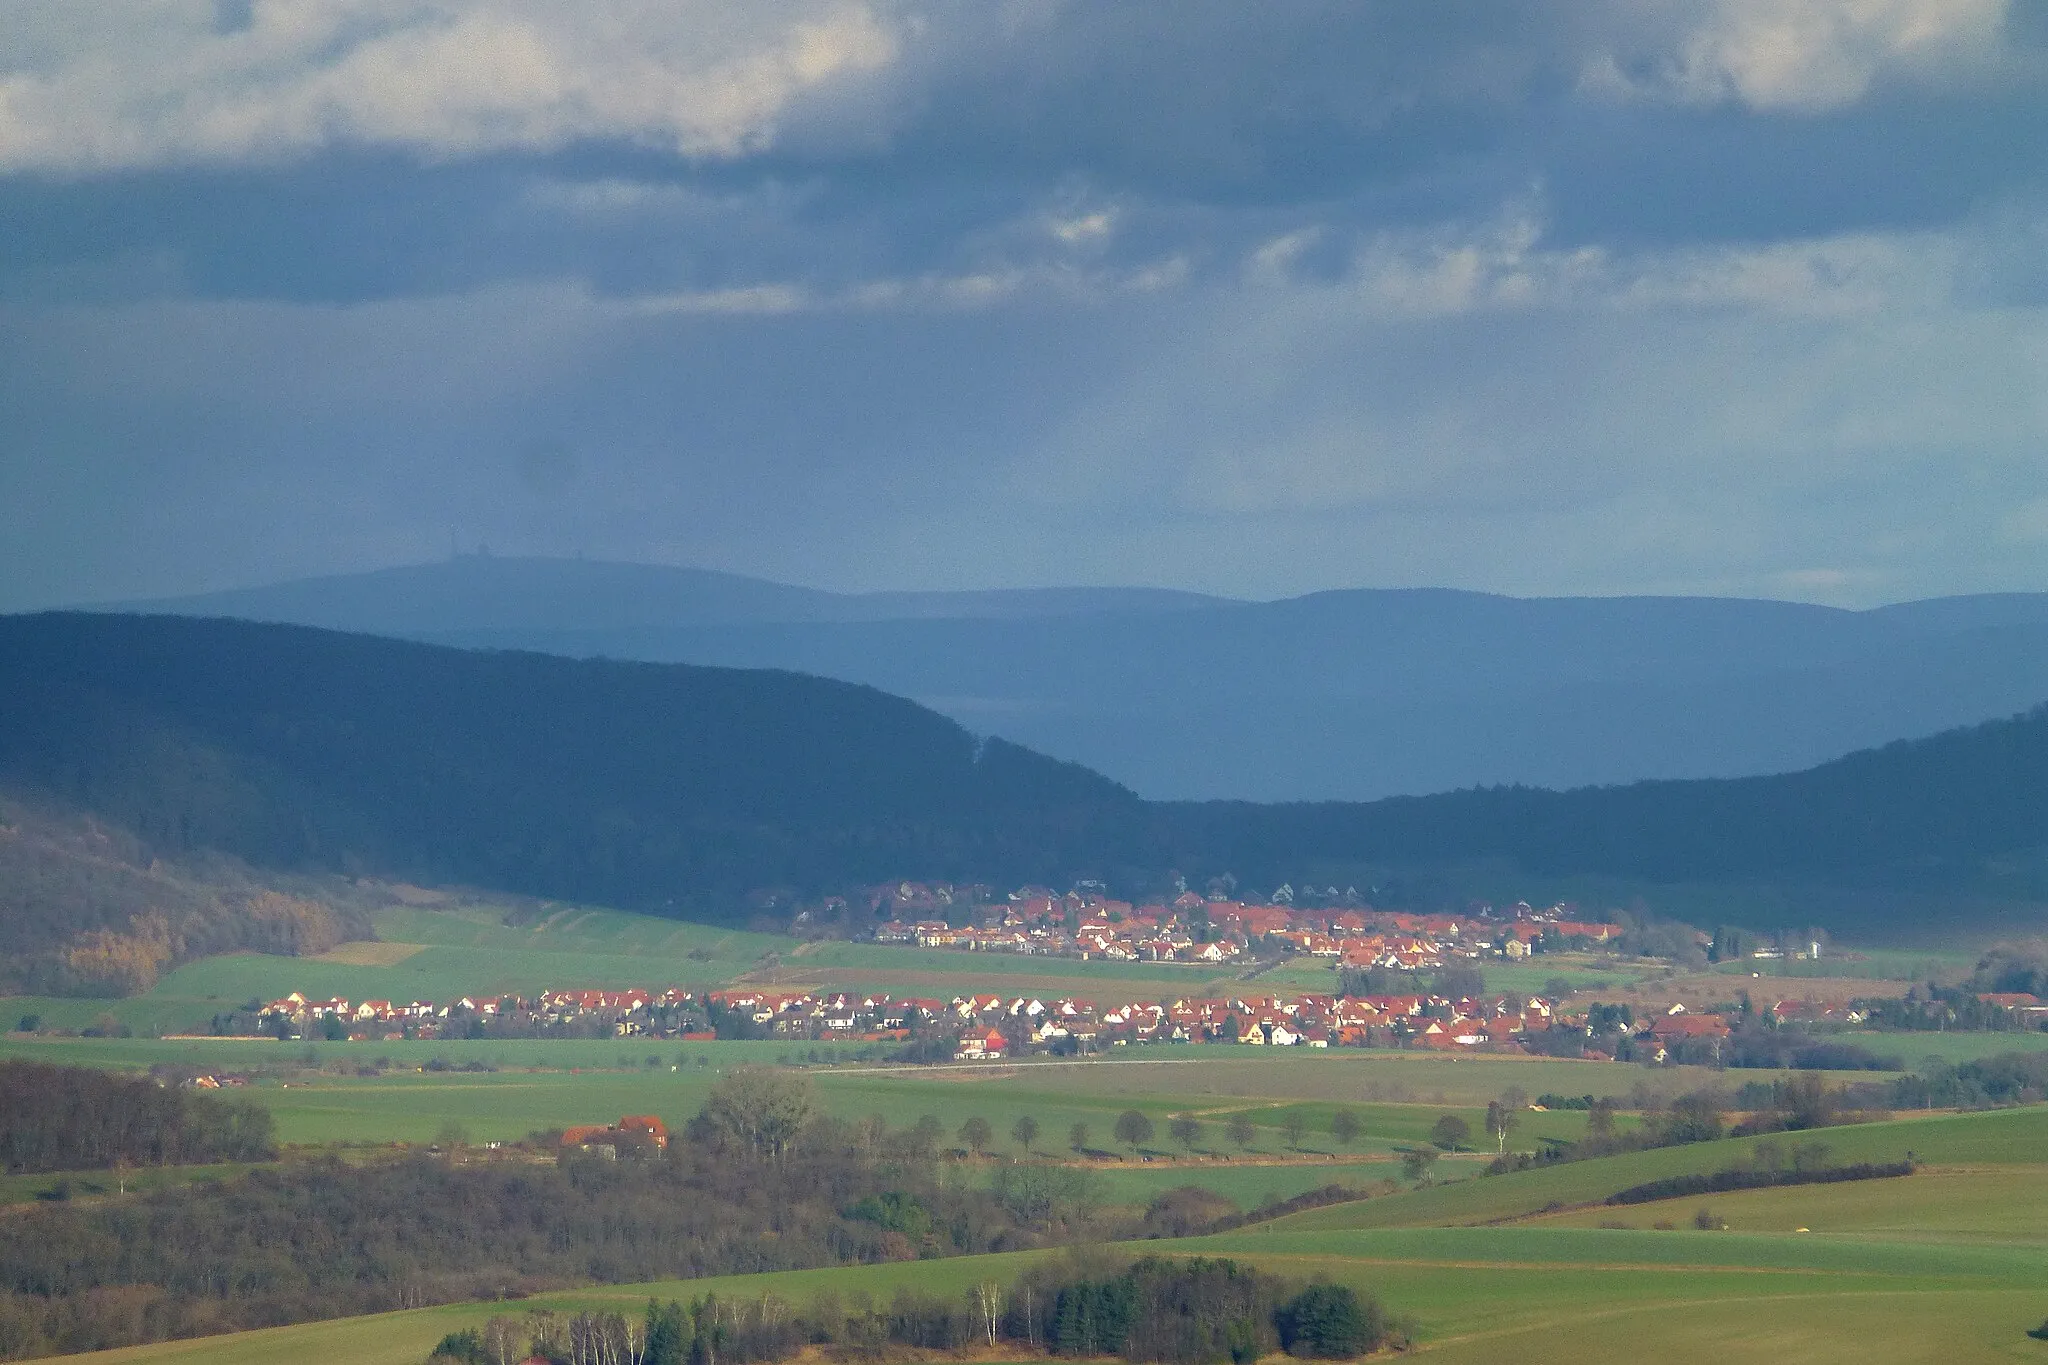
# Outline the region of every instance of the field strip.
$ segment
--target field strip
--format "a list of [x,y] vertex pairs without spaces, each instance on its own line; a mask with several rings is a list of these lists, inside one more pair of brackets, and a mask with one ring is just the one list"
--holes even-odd
[[365,940],[344,943],[327,952],[311,956],[310,961],[339,965],[363,967],[395,967],[432,945]]
[[[1011,1061],[876,1065],[859,1064],[851,1068],[813,1072],[819,1077],[900,1073],[926,1075],[935,1073],[989,1070],[1020,1074],[1029,1071],[1076,1067],[1197,1066],[1227,1061],[1256,1062],[1267,1049],[1228,1044],[1212,1046],[1218,1055],[1182,1058],[1109,1057],[1043,1058],[1025,1062]],[[1359,1055],[1331,1059],[1339,1064],[1378,1061],[1407,1065],[1409,1057],[1420,1055],[1369,1049],[1351,1049]],[[1465,1062],[1538,1063],[1550,1059],[1491,1054],[1482,1058],[1449,1058],[1453,1065]],[[1269,1102],[1275,1106],[1314,1102],[1309,1100],[1280,1099]],[[1442,1061],[1446,1059],[1423,1055],[1423,1061]],[[1359,1101],[1359,1103],[1404,1103],[1400,1101]],[[1432,1104],[1436,1101],[1415,1101],[1422,1104]]]
[[[1753,1275],[1763,1277],[1811,1276],[1909,1279],[1924,1282],[1929,1276],[1915,1272],[1823,1267],[1751,1266],[1712,1262],[1678,1264],[1640,1261],[1512,1260],[1402,1256],[1373,1256],[1349,1251],[1325,1253],[1269,1251],[1247,1246],[1228,1252],[1263,1262],[1284,1262],[1317,1265],[1339,1260],[1347,1264],[1424,1269],[1499,1270],[1549,1274],[1564,1271]],[[1946,1288],[1978,1287],[1970,1277],[1957,1277],[1961,1283]]]
[[[1725,1307],[1742,1301],[1717,1296],[1710,1298],[1669,1299],[1554,1317],[1428,1340],[1418,1344],[1414,1352],[1419,1355],[1435,1350],[1547,1331],[1577,1328],[1589,1323],[1613,1320],[1645,1313],[1662,1313],[1676,1309]],[[1768,1297],[1775,1303],[1808,1299],[1837,1303],[1844,1299],[1880,1297],[1889,1299],[1905,1295],[1937,1295],[1956,1292],[1950,1288],[1895,1290],[1887,1288],[1845,1290],[1822,1293],[1773,1294]]]

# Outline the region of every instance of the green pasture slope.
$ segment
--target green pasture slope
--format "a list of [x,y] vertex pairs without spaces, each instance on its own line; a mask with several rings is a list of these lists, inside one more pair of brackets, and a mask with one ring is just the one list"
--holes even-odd
[[[1449,1186],[1308,1213],[1211,1238],[1131,1246],[1132,1252],[1229,1254],[1299,1278],[1327,1277],[1371,1291],[1418,1325],[1422,1359],[1449,1363],[1505,1361],[1590,1365],[1608,1362],[1826,1362],[2039,1361],[2044,1349],[2023,1335],[2048,1313],[2042,1226],[1999,1207],[1996,1181],[2015,1176],[2026,1182],[2028,1209],[2040,1208],[2040,1169],[2048,1110],[2034,1109],[1832,1130],[1826,1136],[1844,1158],[1885,1149],[1910,1130],[1916,1150],[1978,1184],[1966,1200],[1939,1172],[1855,1186],[1797,1187],[1711,1201],[1737,1209],[1741,1200],[1831,1201],[1869,1216],[1807,1233],[1767,1229],[1708,1232],[1566,1226],[1546,1219],[1512,1226],[1371,1226],[1348,1214],[1423,1202],[1464,1186]],[[256,1365],[281,1358],[314,1358],[346,1365],[416,1365],[438,1337],[509,1306],[461,1305],[104,1353],[91,1361]],[[1011,1280],[1035,1253],[570,1291],[529,1301],[565,1310],[602,1307],[634,1312],[651,1297],[770,1293],[800,1304],[821,1291],[885,1299],[901,1287],[951,1295],[985,1279]],[[1641,1176],[1634,1156],[1580,1164],[1593,1188],[1614,1189]],[[1694,1169],[1712,1169],[1736,1144],[1674,1149]],[[1525,1176],[1467,1182],[1513,1189]],[[1526,1192],[1499,1202],[1508,1210],[1528,1201]]]
[[1659,1222],[1688,1226],[1699,1208],[1707,1208],[1732,1231],[1789,1233],[1804,1229],[1822,1238],[1848,1234],[1911,1241],[1932,1240],[2030,1244],[2048,1250],[2048,1164],[1924,1170],[1910,1178],[1774,1188],[1662,1201],[1628,1207],[1575,1209],[1530,1219],[1531,1225],[1550,1226],[1654,1228]]
[[[1481,1225],[1526,1217],[1557,1208],[1595,1203],[1629,1186],[1680,1174],[1717,1171],[1750,1154],[1759,1139],[1746,1138],[1645,1151],[1499,1176],[1443,1184],[1383,1198],[1304,1212],[1260,1226],[1261,1235],[1280,1236],[1319,1231]],[[1826,1143],[1834,1163],[1899,1160],[1909,1152],[1927,1165],[2023,1168],[2048,1163],[2048,1105],[1976,1114],[1946,1115],[1826,1129],[1801,1137],[1780,1135],[1774,1139],[1781,1148],[1800,1140]],[[1693,1201],[1715,1203],[1718,1196]]]
[[1938,1059],[1952,1066],[2000,1054],[2048,1050],[2048,1032],[2036,1029],[1995,1032],[1892,1032],[1852,1031],[1832,1036],[1829,1040],[1856,1044],[1877,1055],[1898,1057],[1908,1069],[1920,1070],[1929,1059]]

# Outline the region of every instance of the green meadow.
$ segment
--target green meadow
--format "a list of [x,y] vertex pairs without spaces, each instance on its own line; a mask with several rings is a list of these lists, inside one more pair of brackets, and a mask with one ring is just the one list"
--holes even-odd
[[1662,1221],[1688,1227],[1698,1209],[1707,1208],[1733,1231],[1787,1233],[1804,1230],[1820,1240],[1845,1237],[1911,1241],[1976,1241],[2040,1245],[2048,1242],[2048,1163],[2032,1165],[1924,1170],[1907,1178],[1763,1189],[1650,1203],[1622,1208],[1585,1208],[1534,1217],[1531,1225],[1649,1228]]
[[[461,1125],[473,1141],[512,1140],[539,1129],[649,1112],[677,1125],[696,1113],[715,1078],[733,1066],[805,1063],[827,1111],[852,1119],[881,1113],[899,1127],[929,1113],[951,1134],[971,1115],[986,1118],[997,1132],[996,1150],[1012,1152],[1011,1129],[1026,1114],[1039,1122],[1038,1151],[1065,1151],[1073,1125],[1086,1125],[1091,1150],[1149,1157],[1386,1158],[1422,1141],[1439,1115],[1455,1112],[1479,1134],[1487,1101],[1508,1089],[1625,1094],[1640,1073],[1614,1064],[1351,1051],[1251,1056],[1252,1048],[1164,1046],[1099,1059],[930,1067],[807,1064],[808,1055],[848,1057],[852,1048],[771,1042],[659,1043],[633,1040],[321,1043],[192,1039],[59,1039],[0,1037],[0,1056],[136,1070],[161,1063],[251,1073],[245,1094],[271,1108],[281,1141],[293,1144],[426,1142],[448,1124]],[[1571,1138],[1584,1131],[1582,1112],[1524,1113],[1514,1145],[1531,1149],[1541,1137]],[[1128,1108],[1146,1114],[1158,1130],[1141,1152],[1121,1152],[1111,1134],[1117,1117]],[[1354,1112],[1364,1131],[1349,1147],[1332,1137],[1332,1117],[1339,1106]],[[1192,1150],[1171,1140],[1166,1125],[1185,1113],[1203,1126]],[[1256,1132],[1244,1150],[1226,1141],[1225,1126],[1241,1112]],[[1298,1150],[1284,1137],[1290,1116],[1298,1116],[1306,1129]],[[1674,1070],[1658,1079],[1682,1089],[1701,1078]],[[468,1063],[496,1067],[494,1071],[463,1071]]]
[[[1592,1204],[1628,1186],[1690,1172],[1719,1170],[1752,1156],[1758,1137],[1644,1151],[1469,1181],[1447,1183],[1364,1202],[1312,1210],[1262,1225],[1263,1235],[1287,1235],[1299,1231],[1473,1225],[1502,1222],[1565,1207]],[[1826,1129],[1803,1139],[1827,1144],[1833,1162],[1897,1161],[1909,1153],[1922,1162],[1939,1166],[1986,1165],[2021,1169],[2048,1161],[2048,1106],[2031,1107],[1980,1114],[1935,1116]],[[1782,1148],[1799,1139],[1780,1135],[1773,1140]]]
[[2048,1050],[2048,1030],[2011,1030],[2001,1032],[1887,1032],[1851,1031],[1836,1035],[1832,1039],[1859,1045],[1878,1055],[1897,1056],[1908,1069],[1919,1069],[1930,1057],[1954,1065],[2005,1053]]

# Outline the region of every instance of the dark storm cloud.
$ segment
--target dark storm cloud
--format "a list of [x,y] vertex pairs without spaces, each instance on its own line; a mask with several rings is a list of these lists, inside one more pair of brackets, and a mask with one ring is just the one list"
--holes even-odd
[[2048,32],[1999,0],[1720,0],[1717,4],[867,5],[787,0],[753,6],[606,3],[600,16],[533,2],[102,6],[74,0],[0,14],[0,540],[0,607],[195,587],[418,558],[484,540],[503,550],[661,558],[849,586],[1147,580],[1258,595],[1353,582],[1436,582],[1531,591],[1749,591],[1858,600],[1985,586],[2048,586],[2044,325]]

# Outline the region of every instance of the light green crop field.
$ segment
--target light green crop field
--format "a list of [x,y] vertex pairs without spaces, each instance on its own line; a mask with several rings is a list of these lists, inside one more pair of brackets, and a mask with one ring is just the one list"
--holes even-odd
[[[1720,1170],[1747,1156],[1759,1139],[1747,1138],[1659,1149],[1505,1175],[1451,1183],[1359,1203],[1307,1211],[1261,1226],[1266,1236],[1332,1229],[1475,1225],[1524,1217],[1547,1209],[1593,1203],[1629,1186],[1675,1175]],[[2048,1161],[2048,1107],[2037,1106],[1982,1114],[1939,1116],[1826,1129],[1804,1139],[1827,1144],[1833,1162],[1897,1161],[1909,1152],[1929,1165],[2027,1167]],[[1781,1135],[1776,1140],[1781,1147],[1793,1140]]]
[[1707,1208],[1735,1232],[1792,1232],[1803,1229],[1822,1239],[1846,1234],[1895,1240],[1983,1240],[2004,1243],[2048,1244],[2048,1165],[1924,1170],[1909,1177],[1734,1192],[1614,1208],[1581,1209],[1534,1217],[1529,1225],[1595,1227],[1616,1223],[1643,1229],[1662,1221],[1688,1227],[1697,1209]]
[[2048,1030],[2014,1030],[1998,1032],[1883,1032],[1858,1030],[1831,1036],[1829,1040],[1856,1044],[1880,1056],[1897,1056],[1908,1069],[1919,1069],[1927,1058],[1936,1058],[1953,1065],[2006,1053],[2048,1050]]
[[[380,1063],[410,1071],[438,1060],[454,1068],[474,1062],[507,1069],[562,1071],[597,1070],[667,1071],[671,1067],[726,1067],[745,1064],[775,1065],[805,1062],[814,1045],[783,1042],[685,1042],[636,1039],[552,1040],[442,1040],[280,1043],[270,1038],[61,1038],[0,1035],[0,1056],[67,1064],[143,1070],[158,1063],[191,1065],[229,1071],[325,1070],[350,1073]],[[850,1059],[853,1048],[844,1045],[815,1044],[821,1063]]]
[[[1386,1158],[1423,1140],[1442,1113],[1458,1114],[1479,1134],[1484,1110],[1468,1096],[1449,1104],[1348,1103],[1363,1132],[1348,1148],[1331,1136],[1336,1103],[1292,1099],[1299,1086],[1281,1084],[1272,1095],[1183,1091],[1203,1078],[1201,1068],[1157,1067],[1134,1062],[1082,1062],[1025,1066],[923,1070],[809,1068],[824,1109],[848,1120],[879,1114],[899,1128],[929,1113],[951,1134],[970,1116],[986,1118],[997,1133],[996,1152],[1020,1155],[1009,1133],[1026,1114],[1039,1124],[1036,1152],[1065,1152],[1073,1125],[1087,1125],[1090,1150],[1151,1157]],[[617,1044],[590,1045],[596,1061],[633,1060],[643,1051],[662,1060],[656,1069],[506,1070],[489,1073],[394,1071],[368,1077],[314,1071],[286,1081],[259,1081],[240,1093],[272,1111],[281,1141],[292,1144],[429,1142],[448,1124],[461,1125],[473,1141],[511,1140],[541,1128],[606,1121],[627,1113],[652,1113],[677,1126],[695,1114],[724,1068],[741,1061],[766,1062],[771,1044],[716,1044],[714,1065],[671,1067],[698,1044],[623,1051]],[[267,1045],[82,1040],[0,1048],[44,1060],[78,1061],[87,1043],[96,1062],[128,1066],[152,1060],[201,1060],[220,1066],[220,1050]],[[1575,1137],[1584,1131],[1583,1113],[1528,1114],[1513,1136],[1517,1148],[1532,1148],[1540,1137]],[[1121,1149],[1112,1135],[1117,1116],[1131,1108],[1147,1115],[1157,1131],[1138,1154]],[[1202,1129],[1192,1152],[1170,1139],[1168,1123],[1182,1113],[1196,1118]],[[1225,1125],[1238,1112],[1251,1120],[1255,1135],[1244,1150],[1227,1141]],[[534,1049],[575,1044],[504,1044],[510,1065],[533,1060]],[[1306,1130],[1298,1151],[1283,1132],[1291,1113],[1301,1116]],[[271,1045],[299,1054],[300,1045]]]
[[[1552,1085],[1601,1094],[1638,1074],[1609,1064],[1352,1052],[1246,1057],[1251,1048],[1149,1048],[1099,1059],[949,1067],[807,1066],[827,1111],[852,1120],[879,1113],[900,1128],[929,1113],[951,1134],[971,1115],[992,1123],[998,1152],[1016,1154],[1010,1131],[1027,1114],[1040,1124],[1037,1152],[1065,1152],[1073,1125],[1087,1125],[1090,1150],[1110,1152],[1117,1115],[1130,1108],[1148,1115],[1157,1129],[1141,1155],[1162,1157],[1387,1158],[1423,1140],[1442,1113],[1458,1113],[1478,1135],[1486,1101],[1513,1084],[1532,1094]],[[164,1062],[249,1072],[258,1079],[241,1094],[271,1109],[281,1141],[294,1144],[428,1142],[447,1124],[460,1124],[475,1142],[517,1139],[536,1129],[652,1112],[675,1126],[695,1114],[716,1077],[731,1066],[806,1059],[813,1048],[789,1043],[659,1043],[629,1040],[315,1044],[199,1039],[62,1039],[0,1038],[0,1055],[137,1070]],[[1527,1113],[1513,1138],[1518,1149],[1583,1132],[1582,1112]],[[1195,1117],[1203,1129],[1191,1153],[1170,1138],[1166,1125],[1181,1113]],[[1347,1148],[1331,1135],[1336,1108],[1349,1108],[1361,1122],[1363,1135]],[[1225,1124],[1237,1112],[1251,1119],[1255,1137],[1244,1150],[1226,1141]],[[501,1069],[484,1073],[421,1069],[436,1058],[452,1067],[479,1061]],[[1283,1136],[1289,1115],[1299,1115],[1307,1129],[1298,1151]],[[380,1060],[390,1067],[373,1076],[353,1073]],[[852,1051],[820,1045],[820,1057]]]
[[1801,961],[1794,959],[1747,959],[1716,964],[1711,970],[1724,976],[1748,978],[1753,975],[1767,979],[1858,979],[1924,981],[1932,977],[1947,979],[1968,974],[1981,955],[1978,949],[1869,949],[1842,955],[1825,955],[1818,961]]

